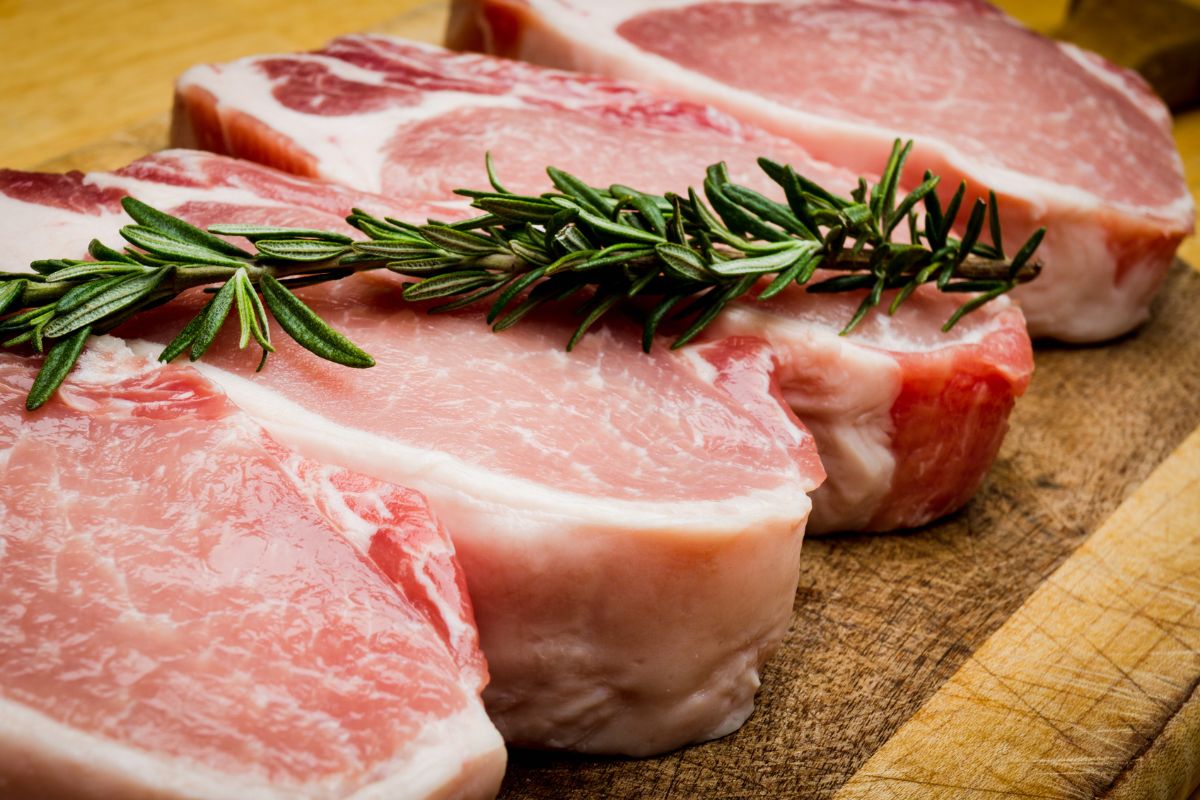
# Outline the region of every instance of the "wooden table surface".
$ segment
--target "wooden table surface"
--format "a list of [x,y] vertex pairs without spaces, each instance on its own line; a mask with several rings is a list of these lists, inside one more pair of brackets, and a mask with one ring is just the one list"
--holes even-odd
[[[1111,406],[1111,415],[1139,415],[1109,426],[1104,418],[1093,420],[1095,437],[1115,436],[1140,424],[1132,449],[1164,430],[1142,458],[1113,462],[1138,474],[1103,502],[1104,517],[1066,514],[1084,528],[1061,557],[1048,557],[1012,610],[923,697],[836,783],[787,784],[796,792],[839,797],[1088,797],[1098,785],[1106,797],[1188,797],[1200,783],[1200,433],[1200,399],[1190,386],[1145,377],[1145,390],[1170,398],[1157,405],[1154,396]],[[163,144],[173,76],[195,62],[224,60],[253,53],[313,48],[337,33],[372,28],[437,42],[444,18],[443,3],[397,0],[279,2],[275,0],[209,0],[205,3],[97,0],[0,0],[0,102],[0,167],[110,169]],[[1167,371],[1174,353],[1187,361],[1181,377],[1200,371],[1195,305],[1179,302],[1161,313],[1172,322],[1112,348],[1110,360],[1157,364]],[[1194,193],[1200,193],[1200,111],[1178,118],[1175,132]],[[1039,352],[1039,369],[1085,384],[1081,359],[1105,364],[1106,350]],[[1041,31],[1054,29],[1064,13],[1065,1],[1009,0],[999,5]],[[517,776],[506,785],[506,793],[549,797],[533,789],[537,772],[575,772],[571,761],[543,762],[517,757]],[[661,785],[643,791],[648,796],[676,796],[689,764],[686,755],[645,764]],[[1169,284],[1200,298],[1200,281],[1181,268]],[[806,546],[806,558],[839,558],[838,543]],[[723,797],[748,796],[752,793],[711,788],[731,785],[712,778],[693,783]],[[618,788],[599,789],[579,778],[572,794],[623,796]],[[1200,244],[1193,238],[1180,253],[1185,261],[1200,266]],[[610,771],[636,772],[639,762],[617,762]],[[1011,449],[1000,471],[1020,461],[1021,449]],[[1141,744],[1128,746],[1130,730]]]

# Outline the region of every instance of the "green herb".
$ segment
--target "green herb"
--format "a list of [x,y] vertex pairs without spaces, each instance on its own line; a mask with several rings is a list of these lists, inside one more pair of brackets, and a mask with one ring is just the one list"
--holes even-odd
[[[368,237],[363,242],[329,231],[232,224],[202,230],[130,197],[122,203],[135,222],[119,231],[128,244],[122,252],[94,240],[88,250],[93,260],[54,259],[33,262],[34,274],[0,274],[0,348],[29,347],[48,354],[26,403],[32,411],[51,397],[77,360],[88,336],[101,334],[190,290],[207,286],[214,296],[160,354],[168,362],[187,352],[192,361],[203,357],[235,309],[242,349],[253,340],[262,350],[261,368],[271,351],[269,316],[298,343],[320,357],[351,367],[372,367],[374,359],[322,320],[292,290],[368,270],[387,269],[415,279],[402,290],[407,301],[437,302],[430,312],[449,311],[486,300],[486,319],[497,332],[513,326],[538,306],[574,302],[580,323],[565,345],[569,351],[601,317],[622,305],[643,315],[643,346],[648,352],[661,325],[670,318],[680,326],[673,348],[693,340],[729,304],[748,295],[765,301],[795,283],[813,292],[867,291],[842,333],[849,333],[890,290],[898,290],[885,311],[893,314],[921,284],[933,283],[941,291],[976,293],[945,322],[944,331],[988,301],[1037,276],[1041,265],[1031,259],[1045,231],[1036,232],[1010,261],[1004,255],[996,197],[975,201],[959,239],[952,236],[967,188],[963,183],[944,210],[935,192],[939,178],[928,173],[915,190],[899,198],[898,184],[912,144],[896,142],[878,185],[861,180],[849,198],[836,196],[784,165],[760,158],[759,165],[783,191],[784,204],[732,182],[723,163],[710,166],[699,193],[655,195],[619,185],[599,189],[551,166],[547,172],[556,191],[532,197],[508,192],[498,181],[490,157],[485,160],[491,190],[459,190],[482,215],[462,221],[414,224],[354,210],[346,221]],[[219,237],[240,236],[253,243],[252,253]],[[813,283],[818,269],[843,273]],[[894,241],[897,228],[907,231],[909,241]],[[991,244],[980,241],[986,221]]]

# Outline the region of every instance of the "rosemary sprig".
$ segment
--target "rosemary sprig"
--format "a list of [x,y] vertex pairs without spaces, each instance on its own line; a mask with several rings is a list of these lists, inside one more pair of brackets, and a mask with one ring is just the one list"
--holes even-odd
[[[243,349],[253,340],[262,350],[259,370],[272,351],[269,316],[294,340],[320,357],[352,367],[372,367],[374,359],[324,322],[291,291],[297,288],[340,279],[359,271],[385,268],[417,280],[405,285],[402,296],[413,302],[439,301],[430,312],[450,311],[487,300],[486,319],[496,332],[511,327],[539,306],[574,300],[580,321],[566,345],[569,351],[597,321],[619,305],[636,309],[643,317],[643,346],[648,352],[660,326],[669,318],[680,325],[672,348],[691,342],[728,304],[748,295],[764,301],[796,283],[813,292],[867,291],[842,333],[849,333],[890,290],[898,290],[886,310],[893,314],[921,284],[933,283],[942,291],[976,293],[945,322],[946,331],[969,312],[1039,274],[1040,265],[1031,259],[1045,231],[1038,230],[1010,260],[1004,255],[996,196],[974,203],[960,238],[952,236],[967,189],[964,183],[943,209],[935,192],[939,179],[927,172],[921,185],[898,200],[899,179],[912,144],[896,142],[878,185],[862,180],[849,197],[838,197],[784,165],[760,158],[759,166],[783,190],[784,204],[732,182],[723,163],[708,167],[702,193],[656,195],[619,185],[599,189],[551,166],[547,172],[556,190],[536,196],[514,194],[498,183],[490,156],[485,160],[491,190],[460,190],[482,214],[464,221],[415,224],[354,210],[346,220],[368,238],[359,242],[334,231],[224,224],[205,231],[129,197],[122,203],[135,224],[122,227],[123,251],[92,241],[88,260],[58,259],[32,262],[33,274],[0,274],[0,348],[30,347],[48,355],[26,402],[31,411],[51,397],[77,360],[86,340],[193,289],[204,287],[213,297],[165,348],[159,359],[202,358],[235,309]],[[253,253],[220,237],[239,236],[251,241]],[[818,269],[844,273],[812,283]],[[909,241],[896,241],[895,230],[905,229]],[[980,241],[986,220],[991,244]]]

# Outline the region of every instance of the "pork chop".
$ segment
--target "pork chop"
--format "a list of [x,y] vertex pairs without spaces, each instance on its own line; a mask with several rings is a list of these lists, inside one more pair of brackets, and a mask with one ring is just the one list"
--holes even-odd
[[994,190],[1002,203],[1006,246],[1014,252],[1037,227],[1049,229],[1039,252],[1046,268],[1040,280],[1015,291],[1033,334],[1076,342],[1100,341],[1124,334],[1141,323],[1181,241],[1194,227],[1195,210],[1172,138],[1169,112],[1141,78],[1081,49],[1035,35],[982,0],[738,0],[611,0],[455,0],[447,38],[451,47],[480,50],[551,66],[640,81],[679,97],[708,103],[798,143],[818,158],[857,171],[878,172],[895,136],[917,141],[907,172],[908,186],[917,184],[926,168],[944,177],[939,191],[952,193],[961,178],[969,182],[969,200]]
[[37,413],[26,414],[23,402],[37,368],[32,359],[0,354],[0,721],[0,793],[6,797],[249,798],[493,797],[506,763],[502,740],[487,718],[478,694],[486,677],[462,580],[448,538],[418,493],[303,459],[273,442],[208,381],[187,366],[156,369],[110,339],[99,342],[57,397]]

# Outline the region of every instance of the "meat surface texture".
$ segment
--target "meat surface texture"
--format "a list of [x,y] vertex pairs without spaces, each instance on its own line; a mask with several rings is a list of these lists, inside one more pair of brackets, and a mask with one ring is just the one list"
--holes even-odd
[[1100,341],[1126,333],[1147,319],[1149,305],[1181,241],[1193,228],[1195,212],[1173,141],[1167,109],[1139,77],[1080,49],[1033,34],[982,0],[779,0],[727,2],[696,0],[455,0],[447,38],[451,47],[484,51],[556,67],[637,80],[679,96],[714,105],[764,129],[795,140],[820,159],[858,171],[878,172],[894,136],[917,141],[905,182],[914,186],[927,168],[944,177],[938,191],[947,197],[966,179],[970,199],[994,190],[1002,203],[1006,247],[1012,252],[1040,225],[1049,229],[1039,253],[1047,268],[1040,280],[1016,291],[1033,335],[1078,342]]
[[9,354],[0,356],[0,760],[0,794],[7,798],[376,798],[491,797],[497,792],[505,761],[503,741],[487,718],[478,694],[486,677],[461,576],[448,538],[418,493],[346,471],[308,462],[273,442],[199,373],[187,367],[158,368],[112,340],[101,340],[57,397],[33,415],[23,409],[37,363]]
[[[236,349],[236,337],[221,338],[198,368],[279,440],[314,460],[419,489],[450,532],[466,576],[491,676],[484,698],[499,729],[514,743],[642,755],[729,733],[751,713],[760,667],[785,634],[791,613],[809,492],[824,477],[811,438],[782,402],[771,383],[777,362],[761,338],[733,337],[678,353],[658,345],[651,356],[641,353],[636,332],[615,321],[592,334],[570,355],[562,348],[574,322],[550,317],[532,319],[501,335],[492,334],[477,313],[431,317],[401,300],[394,275],[366,275],[302,292],[312,308],[377,358],[377,367],[360,372],[319,360],[275,330],[277,353],[260,375],[253,372],[257,357]],[[116,243],[116,198],[127,192],[200,225],[241,219],[246,208],[258,223],[329,227],[341,224],[328,203],[374,208],[380,200],[284,175],[282,187],[270,185],[271,170],[209,154],[173,151],[146,158],[117,173],[68,176],[40,195],[34,188],[49,177],[15,173],[0,174],[0,229],[36,221],[38,207],[61,222],[53,253],[79,255],[92,235]],[[204,298],[198,295],[120,332],[147,340],[130,346],[154,355]],[[14,270],[38,254],[8,252]]]
[[702,181],[706,165],[725,160],[734,179],[762,190],[772,186],[754,162],[760,156],[803,165],[816,178],[847,191],[855,185],[855,176],[813,161],[800,146],[703,105],[665,98],[624,83],[384,37],[355,35],[337,38],[317,53],[256,56],[224,64],[196,65],[177,80],[171,143],[249,159],[291,172],[405,200],[449,200],[457,188],[484,185],[483,155],[490,151],[502,181],[512,191],[537,193],[547,188],[545,168],[549,163],[597,185],[624,183],[649,191],[675,190]]
[[[491,151],[503,183],[514,191],[537,193],[549,188],[543,168],[552,163],[601,186],[622,181],[648,191],[680,191],[701,181],[708,164],[725,160],[736,179],[771,192],[754,161],[761,154],[786,163],[837,191],[848,192],[857,182],[854,174],[817,161],[794,143],[733,119],[709,107],[657,97],[627,84],[380,37],[352,36],[336,39],[317,54],[264,56],[193,68],[179,80],[174,125],[176,143],[200,145],[360,188],[379,189],[398,199],[439,203],[451,198],[453,189],[482,185],[481,153]],[[969,499],[986,473],[1002,437],[1009,409],[1027,385],[1032,364],[1022,318],[1003,300],[946,336],[939,329],[954,308],[948,300],[914,303],[893,320],[869,323],[870,333],[837,337],[853,308],[843,299],[810,296],[797,288],[767,307],[751,304],[722,320],[722,334],[769,337],[778,354],[787,398],[815,436],[829,478],[815,497],[811,532],[915,526],[957,509]],[[954,410],[954,435],[929,421]],[[952,384],[959,390],[944,397],[941,389]]]

